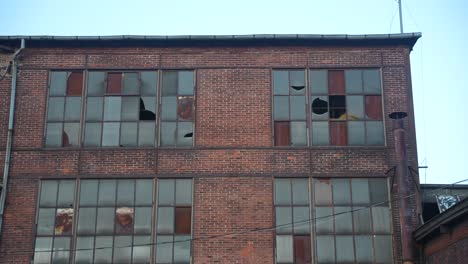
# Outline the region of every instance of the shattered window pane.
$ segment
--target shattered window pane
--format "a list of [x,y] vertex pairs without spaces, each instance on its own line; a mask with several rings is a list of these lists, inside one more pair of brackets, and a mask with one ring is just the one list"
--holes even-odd
[[294,70],[289,72],[291,74],[289,75],[290,81],[290,94],[293,95],[304,95],[305,93],[305,78],[304,71],[298,71]]
[[328,109],[329,105],[328,104],[328,96],[319,96],[315,97],[312,97],[311,103],[312,115],[312,119],[315,120],[325,120],[329,118]]
[[139,109],[140,113],[139,114],[139,120],[156,120],[156,98],[154,97],[141,97],[139,101]]
[[56,210],[55,221],[55,235],[70,235],[72,234],[73,222],[74,213],[73,208],[60,208]]
[[333,119],[338,119],[345,120],[347,119],[346,112],[346,97],[344,96],[339,95],[337,96],[329,96],[330,118]]
[[134,209],[129,207],[118,207],[115,211],[115,221],[116,225],[115,232],[117,234],[123,234],[128,235],[133,234],[134,222],[135,218],[134,213]]

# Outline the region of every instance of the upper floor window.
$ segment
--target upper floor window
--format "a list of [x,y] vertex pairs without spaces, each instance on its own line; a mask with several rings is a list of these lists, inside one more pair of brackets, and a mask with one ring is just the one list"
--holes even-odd
[[85,75],[81,72],[51,72],[45,142],[46,147],[67,147],[71,146],[100,147],[150,147],[158,145],[165,146],[193,146],[194,80],[192,71],[169,71],[163,73],[163,92],[159,91],[159,73],[155,71],[134,71],[116,72],[90,71]]
[[[382,110],[382,94],[380,71],[376,69],[354,69],[352,70],[309,70],[305,79],[306,71],[302,70],[273,70],[273,81],[274,107],[273,112],[274,124],[275,146],[306,146],[308,141],[312,146],[329,145],[385,145]],[[307,135],[307,127],[310,127],[310,139]]]

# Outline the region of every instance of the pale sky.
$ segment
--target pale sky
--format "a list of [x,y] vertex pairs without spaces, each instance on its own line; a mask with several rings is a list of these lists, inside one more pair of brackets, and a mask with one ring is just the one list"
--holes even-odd
[[[78,1],[56,0],[0,0],[0,35],[77,35],[81,36],[100,35],[201,35],[262,34],[376,34],[399,33],[398,6],[396,0],[290,0],[286,1],[244,0],[228,1],[216,0],[146,0],[121,1],[117,0],[82,0]],[[465,164],[468,160],[468,110],[464,106],[468,97],[468,0],[402,0],[404,32],[422,32],[423,36],[416,44],[411,56],[411,62],[419,163],[430,167],[426,170],[420,169],[421,183],[451,183],[468,178],[468,171]]]

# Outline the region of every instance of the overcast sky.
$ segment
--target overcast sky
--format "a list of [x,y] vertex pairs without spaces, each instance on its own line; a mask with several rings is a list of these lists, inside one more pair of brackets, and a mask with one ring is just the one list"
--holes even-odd
[[[234,1],[220,0],[154,0],[150,1],[88,0],[73,1],[61,0],[0,0],[0,35],[158,35],[274,34],[346,34],[399,33],[398,6],[396,0],[300,0],[277,1],[271,0],[238,0]],[[468,98],[468,0],[403,0],[403,19],[405,32],[422,32],[423,36],[416,44],[411,56],[413,88],[417,131],[419,164],[430,166],[427,170],[420,170],[421,182],[434,183],[451,183],[468,178],[467,166],[468,160],[468,111],[466,107]]]

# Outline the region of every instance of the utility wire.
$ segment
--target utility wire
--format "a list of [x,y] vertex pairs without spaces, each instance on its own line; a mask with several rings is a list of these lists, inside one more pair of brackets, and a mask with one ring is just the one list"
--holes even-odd
[[[141,244],[132,245],[124,246],[120,246],[108,247],[110,246],[101,247],[73,249],[41,250],[27,250],[7,251],[2,252],[4,253],[9,253],[13,254],[18,253],[36,253],[59,252],[66,252],[85,251],[96,250],[113,249],[135,247],[139,247],[178,243],[189,242],[200,240],[206,240],[252,233],[259,232],[273,231],[282,227],[288,227],[297,224],[306,223],[312,221],[318,220],[351,213],[385,204],[399,200],[406,199],[417,195],[418,191],[414,193],[403,197],[398,197],[381,202],[372,204],[355,209],[338,213],[336,213],[324,216],[311,218],[304,220],[283,224],[270,227],[249,229],[243,231],[224,234],[200,237],[196,237],[183,240],[172,241]],[[435,189],[434,189],[427,192],[428,194],[450,188],[447,186]],[[468,181],[468,177],[467,179],[460,180],[451,184],[452,186],[461,183]]]

